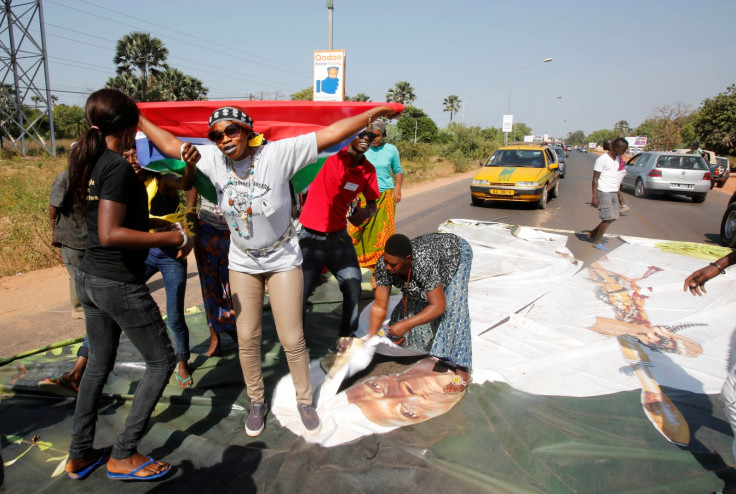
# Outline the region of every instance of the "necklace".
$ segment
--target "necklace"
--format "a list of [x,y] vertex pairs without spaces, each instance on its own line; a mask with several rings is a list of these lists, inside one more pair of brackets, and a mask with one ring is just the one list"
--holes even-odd
[[[227,158],[226,164],[226,168],[228,175],[228,180],[226,186],[228,197],[227,203],[230,209],[227,212],[231,218],[231,225],[240,237],[248,237],[252,219],[252,205],[255,185],[254,178],[254,169],[255,163],[252,152],[245,178],[238,175],[234,167],[233,159]],[[237,222],[238,217],[243,223],[244,227],[242,231]]]

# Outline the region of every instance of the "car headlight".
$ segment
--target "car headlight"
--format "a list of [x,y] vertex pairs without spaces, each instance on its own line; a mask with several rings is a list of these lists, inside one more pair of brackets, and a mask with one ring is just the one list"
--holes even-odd
[[472,180],[473,185],[489,185],[489,181],[488,180],[474,179]]
[[540,185],[539,182],[533,181],[528,181],[526,182],[522,181],[520,182],[516,182],[517,187],[518,186],[525,187],[537,187]]

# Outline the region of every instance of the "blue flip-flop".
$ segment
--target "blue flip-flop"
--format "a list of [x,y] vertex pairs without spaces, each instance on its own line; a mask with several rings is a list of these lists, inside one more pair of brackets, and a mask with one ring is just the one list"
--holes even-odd
[[593,245],[593,247],[599,250],[606,251],[609,249],[601,242],[601,243]]
[[156,463],[155,459],[149,456],[146,457],[150,460],[137,468],[127,473],[115,473],[108,471],[107,474],[108,478],[119,480],[129,480],[148,481],[157,479],[165,476],[170,473],[171,467],[159,473],[141,477],[134,474],[152,463]]
[[111,447],[107,447],[102,449],[102,453],[99,459],[93,463],[81,469],[74,472],[67,472],[68,477],[75,480],[81,480],[87,477],[94,470],[101,465],[105,464],[109,460],[110,456]]

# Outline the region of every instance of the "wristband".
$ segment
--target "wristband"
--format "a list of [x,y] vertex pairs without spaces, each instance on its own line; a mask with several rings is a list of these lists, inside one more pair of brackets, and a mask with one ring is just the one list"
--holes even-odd
[[186,144],[187,143],[182,143],[180,150],[180,159],[181,161],[185,161],[183,155],[184,148]]
[[715,263],[716,262],[710,262],[709,264],[715,267],[719,270],[722,275],[725,275],[726,273],[726,271]]
[[189,240],[189,236],[187,234],[184,230],[179,230],[179,233],[181,233],[183,240],[182,244],[177,247],[177,249],[183,249],[187,244]]

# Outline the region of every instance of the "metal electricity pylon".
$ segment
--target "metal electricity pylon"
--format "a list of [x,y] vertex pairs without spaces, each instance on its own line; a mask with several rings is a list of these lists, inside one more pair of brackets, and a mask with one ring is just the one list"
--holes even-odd
[[[0,147],[5,144],[25,155],[32,141],[36,142],[50,154],[55,155],[55,144],[52,105],[49,83],[48,64],[42,4],[41,0],[0,0],[1,9],[0,16]],[[47,130],[50,137],[50,146],[42,136]],[[34,35],[34,27],[40,28],[40,39]],[[41,128],[48,122],[48,129]]]

